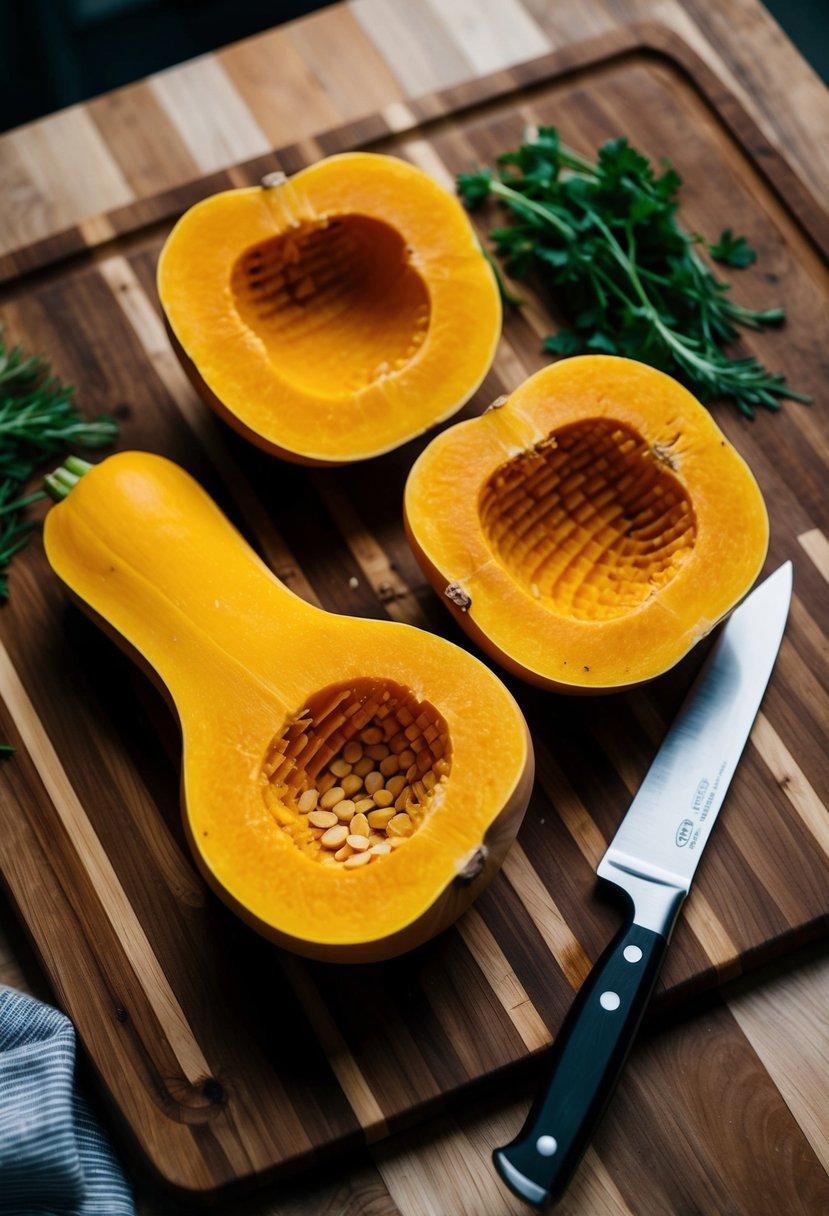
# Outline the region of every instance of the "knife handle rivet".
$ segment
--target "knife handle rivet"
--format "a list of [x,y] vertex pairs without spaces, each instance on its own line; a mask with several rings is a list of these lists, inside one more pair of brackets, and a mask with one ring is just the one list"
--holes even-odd
[[643,953],[641,949],[635,945],[628,945],[623,952],[624,959],[630,963],[637,963],[642,960]]
[[558,1146],[556,1139],[549,1135],[541,1135],[536,1142],[536,1148],[539,1154],[546,1157],[554,1155],[557,1150]]
[[618,994],[612,991],[605,991],[599,996],[599,1001],[602,1008],[609,1011],[613,1011],[619,1008],[621,1000]]

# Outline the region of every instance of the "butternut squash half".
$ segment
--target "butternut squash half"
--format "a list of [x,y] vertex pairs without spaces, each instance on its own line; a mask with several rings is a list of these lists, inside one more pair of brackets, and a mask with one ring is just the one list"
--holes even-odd
[[289,178],[270,174],[259,187],[222,192],[199,202],[182,216],[166,241],[158,265],[158,292],[174,345],[189,376],[206,401],[250,441],[282,458],[314,465],[339,464],[376,456],[401,444],[454,413],[472,396],[491,364],[500,333],[501,307],[496,282],[461,203],[421,170],[395,157],[367,153],[347,153],[323,160]]
[[453,426],[431,441],[410,472],[404,497],[408,537],[422,568],[468,634],[502,665],[526,680],[560,692],[594,693],[618,690],[649,680],[675,665],[748,591],[762,567],[768,544],[768,519],[761,492],[750,470],[704,408],[674,379],[643,364],[612,356],[584,356],[558,362],[532,376],[509,397],[475,419]]
[[66,497],[47,513],[44,537],[49,562],[80,603],[161,682],[177,711],[183,734],[182,800],[185,827],[196,862],[217,894],[252,927],[292,952],[330,961],[366,961],[390,957],[418,945],[453,922],[493,877],[517,831],[529,796],[533,767],[531,744],[521,711],[497,677],[468,653],[435,635],[401,624],[335,616],[299,599],[272,574],[203,490],[179,467],[156,455],[125,451],[86,471],[75,461],[51,479],[52,492]]

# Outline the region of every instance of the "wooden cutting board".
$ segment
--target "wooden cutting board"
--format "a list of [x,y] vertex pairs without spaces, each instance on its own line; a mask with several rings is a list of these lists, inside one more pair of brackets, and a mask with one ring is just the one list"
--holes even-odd
[[[500,877],[456,927],[407,957],[373,967],[329,967],[291,958],[252,934],[206,891],[190,860],[178,818],[178,729],[153,689],[68,601],[35,541],[14,564],[11,601],[0,613],[0,736],[19,750],[0,770],[0,866],[8,891],[121,1125],[124,1144],[177,1189],[202,1194],[309,1165],[320,1156],[386,1134],[522,1066],[547,1047],[579,983],[619,923],[619,910],[595,890],[594,869],[697,667],[704,647],[650,687],[627,695],[573,701],[510,683],[533,728],[539,776],[524,826]],[[824,932],[829,921],[829,648],[829,439],[826,217],[727,90],[677,37],[655,27],[629,29],[383,114],[98,219],[0,260],[0,318],[12,340],[46,352],[87,411],[114,410],[122,423],[121,446],[153,449],[174,458],[202,481],[291,588],[332,611],[406,620],[467,644],[423,579],[404,541],[400,517],[402,483],[424,439],[365,466],[318,472],[280,464],[245,445],[196,400],[167,343],[153,289],[156,255],[174,217],[200,196],[349,147],[368,147],[409,158],[443,180],[516,144],[526,123],[557,124],[566,142],[587,153],[622,132],[654,158],[669,154],[685,179],[682,220],[712,237],[728,224],[758,248],[757,266],[733,275],[735,297],[754,306],[786,305],[785,329],[745,340],[745,347],[816,398],[811,409],[793,404],[749,422],[725,405],[714,414],[762,483],[773,524],[768,569],[792,558],[796,585],[789,626],[764,705],[674,940],[656,1000],[664,1008]],[[495,366],[464,415],[473,415],[542,365],[538,327],[556,324],[540,303],[508,318]],[[498,218],[481,216],[482,233]]]

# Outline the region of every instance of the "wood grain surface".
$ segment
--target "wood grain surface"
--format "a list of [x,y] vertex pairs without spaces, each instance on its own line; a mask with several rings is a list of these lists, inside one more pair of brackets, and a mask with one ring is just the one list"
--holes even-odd
[[[27,822],[8,832],[6,877],[36,943],[60,938],[62,959],[45,959],[50,980],[65,1007],[81,1000],[109,1016],[83,1036],[98,1070],[150,1092],[163,1113],[143,1147],[174,1158],[196,1188],[258,1169],[285,1146],[296,1158],[334,1140],[353,1154],[364,1133],[381,1137],[416,1110],[423,1115],[448,1090],[543,1046],[617,914],[594,900],[589,870],[642,773],[694,663],[651,693],[578,711],[518,689],[542,745],[541,781],[522,844],[486,901],[426,958],[358,978],[288,960],[245,938],[203,894],[182,848],[175,804],[176,733],[151,693],[72,612],[35,558],[28,558],[18,577],[27,609],[2,633],[13,664],[3,672],[4,695],[27,754],[5,771]],[[189,196],[176,192],[135,209],[129,199],[117,219],[86,221],[73,245],[53,230],[45,246],[7,261],[2,316],[27,339],[54,352],[60,372],[83,383],[89,409],[123,401],[127,442],[162,447],[203,478],[290,586],[336,610],[388,615],[448,631],[448,623],[395,535],[401,482],[416,446],[390,460],[375,498],[366,505],[358,469],[333,478],[289,469],[275,488],[271,467],[218,428],[191,397],[166,344],[154,303],[152,266],[165,221]],[[820,485],[818,421],[788,412],[762,421],[762,435],[733,420],[733,437],[761,475],[779,530],[772,559],[794,555],[799,588],[777,701],[766,706],[728,810],[726,857],[694,898],[664,991],[681,995],[687,983],[724,977],[788,932],[817,932],[826,917],[826,775],[818,753],[825,712],[824,628],[819,611],[827,567]],[[571,141],[587,149],[618,122],[656,155],[670,132],[672,153],[692,120],[694,167],[718,168],[744,227],[761,249],[761,270],[783,275],[778,286],[741,276],[746,292],[784,291],[793,331],[825,313],[825,264],[803,233],[823,222],[724,92],[716,95],[726,126],[671,62],[629,57],[611,71],[526,95],[530,118],[547,104]],[[689,1078],[699,1073],[699,1023],[655,1036],[642,1051],[631,1115],[614,1125],[622,1140],[599,1141],[567,1203],[576,1211],[727,1211],[728,1170],[701,1187],[700,1157],[726,1159],[721,1127],[727,1096],[713,1088],[702,1105],[693,1081],[677,1098],[678,1122],[642,1128],[639,1099],[663,1111],[677,1061]],[[310,1201],[303,1186],[273,1211],[513,1211],[487,1174],[486,1145],[514,1130],[519,1116],[465,1116],[433,1142],[379,1151],[342,1185]],[[791,1211],[822,1211],[821,1124],[793,1082],[783,1118],[778,1079],[762,1066],[773,1053],[754,993],[744,1003],[706,1013],[710,1066],[760,1093],[754,1113],[788,1166],[783,1175],[760,1171],[761,1145],[738,1179],[743,1192],[798,1198]],[[487,158],[520,118],[481,104],[480,84],[442,102],[473,106],[459,123],[438,123],[407,139],[407,128],[431,112],[410,103],[386,104],[382,120],[355,124],[350,139],[401,130],[386,146],[440,174],[456,169],[460,155]],[[539,357],[532,322],[511,325],[489,391],[511,386]],[[761,349],[800,385],[820,386],[820,331],[813,320],[808,351],[779,341]],[[247,1086],[241,1108],[261,1102],[256,1119],[238,1125],[234,1069],[253,1060],[288,1084]],[[649,1143],[656,1181],[643,1207],[641,1171],[602,1169],[603,1155],[622,1160]],[[692,223],[708,230],[722,212],[693,172],[687,190]],[[304,139],[284,156],[291,169],[340,143]],[[754,824],[785,811],[768,850],[758,847]],[[339,32],[363,6],[336,12],[328,38],[332,62]],[[683,1147],[675,1175],[665,1168],[672,1129]],[[181,140],[200,142],[196,115],[178,120]],[[216,171],[222,157],[203,148],[195,172]],[[758,870],[771,895],[754,903],[749,890]],[[306,510],[302,530],[280,499],[283,494]],[[393,1069],[376,1060],[384,1041],[398,1048]],[[811,490],[788,478],[799,465],[811,470]],[[573,62],[570,51],[523,86]],[[496,53],[479,30],[475,59]],[[239,1029],[238,1049],[222,1033],[231,1018]],[[243,123],[248,156],[264,151]],[[592,102],[586,117],[572,101],[582,90]],[[132,1123],[143,1100],[139,1091],[124,1113]],[[783,1026],[793,1011],[768,999]],[[101,243],[95,258],[64,254]],[[778,468],[780,446],[792,443],[789,464]],[[302,44],[294,28],[269,35]],[[801,998],[806,1009],[815,992],[806,977]],[[402,7],[385,11],[386,24],[401,20]],[[65,259],[33,275],[25,267]],[[742,1142],[735,1130],[729,1148],[736,1159]],[[514,93],[518,72],[498,82]],[[79,849],[88,881],[77,883]],[[530,926],[517,940],[515,915]],[[111,239],[138,222],[136,236]],[[736,870],[739,900],[727,894]],[[290,1041],[274,1044],[274,1023]],[[117,342],[120,365],[106,356]],[[584,756],[599,763],[586,775]]]

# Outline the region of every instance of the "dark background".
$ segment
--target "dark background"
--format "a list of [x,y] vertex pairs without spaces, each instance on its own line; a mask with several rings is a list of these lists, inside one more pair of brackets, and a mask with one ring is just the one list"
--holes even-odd
[[[326,6],[330,0],[0,0],[0,130],[5,130],[64,107]],[[768,9],[819,74],[829,84],[829,0],[765,0]]]

